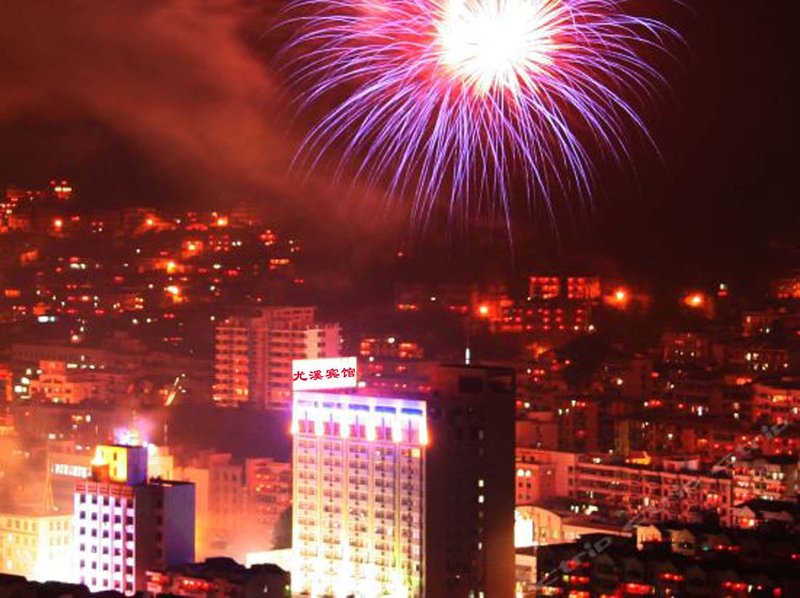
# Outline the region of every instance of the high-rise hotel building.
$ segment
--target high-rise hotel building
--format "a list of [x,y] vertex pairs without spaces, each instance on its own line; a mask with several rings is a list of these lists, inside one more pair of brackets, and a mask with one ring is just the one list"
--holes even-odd
[[292,428],[294,433],[293,504],[293,591],[314,597],[473,598],[513,597],[515,575],[513,530],[515,502],[514,371],[491,367],[440,366],[432,376],[432,395],[419,399],[380,398],[341,393],[295,393]]
[[234,404],[245,402],[253,402],[263,405],[277,404],[286,405],[292,401],[292,361],[296,359],[309,359],[339,357],[341,348],[341,330],[339,324],[321,323],[316,321],[315,307],[266,307],[244,314],[232,316],[222,321],[216,328],[215,343],[215,382],[213,388],[213,398],[217,403]]
[[295,561],[292,572],[293,591],[314,596],[367,596],[419,597],[424,595],[425,449],[427,442],[426,407],[424,401],[380,398],[343,394],[297,392],[294,399],[293,424],[294,441],[293,524],[293,545]]
[[92,591],[114,590],[127,594],[146,589],[146,571],[158,566],[183,564],[194,560],[194,485],[186,482],[173,482],[156,479],[148,481],[147,448],[141,446],[99,445],[92,466],[92,478],[76,482],[73,521],[78,579]]

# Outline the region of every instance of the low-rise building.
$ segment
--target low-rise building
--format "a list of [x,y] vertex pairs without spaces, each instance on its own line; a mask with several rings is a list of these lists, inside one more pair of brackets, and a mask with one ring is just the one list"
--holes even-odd
[[[788,542],[777,543],[772,538],[739,538],[729,533],[674,528],[665,530],[661,540],[646,542],[637,547],[636,540],[599,534],[584,535],[579,541],[539,547],[536,551],[538,584],[534,592],[522,595],[527,596],[618,597],[648,596],[715,597],[776,597],[800,595],[800,581],[791,550],[782,549]],[[754,560],[746,548],[752,542],[764,544],[762,554],[772,551],[770,560]],[[788,543],[797,545],[797,538],[793,536]],[[718,541],[724,542],[716,545],[709,544]]]
[[752,499],[765,499],[770,500],[793,499],[797,496],[798,482],[798,460],[796,455],[776,455],[772,456],[755,456],[743,459],[739,458],[733,464],[734,498],[736,504],[748,501]]
[[794,378],[780,378],[778,379],[766,379],[760,380],[753,385],[753,421],[777,423],[792,423],[800,420],[800,379]]
[[800,506],[797,502],[793,501],[758,499],[753,499],[735,506],[733,512],[734,526],[744,529],[750,529],[768,526],[796,530],[800,521]]
[[22,576],[35,581],[45,581],[55,579],[62,581],[69,581],[73,578],[72,547],[72,515],[34,510],[22,510],[0,511],[0,567],[4,573]]
[[276,531],[279,522],[286,511],[291,507],[292,499],[292,470],[291,463],[280,462],[269,458],[254,458],[245,460],[246,503],[249,516],[249,525],[255,528],[255,535],[261,538],[261,545],[248,547],[249,551],[262,550],[273,548]]
[[245,487],[245,477],[243,464],[234,460],[232,454],[207,452],[196,455],[189,463],[175,468],[176,479],[193,482],[196,489],[196,524],[195,551],[199,558],[206,558],[224,554],[236,557],[243,555],[247,547],[240,544],[239,539],[246,530]]
[[147,591],[153,595],[166,595],[214,598],[224,598],[289,597],[291,584],[290,573],[273,564],[256,565],[246,568],[230,558],[210,558],[201,563],[191,563],[175,567],[147,571]]
[[529,450],[528,457],[539,463],[550,463],[554,465],[555,496],[568,497],[612,511],[619,511],[632,515],[646,510],[650,519],[660,520],[677,519],[685,521],[697,521],[710,512],[726,524],[732,523],[733,483],[729,471],[714,473],[700,469],[698,460],[685,458],[663,459],[645,464],[628,463],[618,458],[604,454],[589,455],[563,452]]

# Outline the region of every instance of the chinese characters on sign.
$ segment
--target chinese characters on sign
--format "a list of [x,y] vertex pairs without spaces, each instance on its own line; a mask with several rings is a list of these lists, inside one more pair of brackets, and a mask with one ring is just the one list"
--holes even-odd
[[300,360],[293,360],[292,390],[321,390],[330,389],[353,388],[357,387],[357,359],[352,357]]
[[295,371],[293,374],[293,382],[302,381],[313,381],[326,379],[347,378],[355,378],[356,373],[356,369],[348,367],[340,370],[337,368],[331,368],[325,371],[323,376],[323,371],[318,369],[309,371],[301,370]]

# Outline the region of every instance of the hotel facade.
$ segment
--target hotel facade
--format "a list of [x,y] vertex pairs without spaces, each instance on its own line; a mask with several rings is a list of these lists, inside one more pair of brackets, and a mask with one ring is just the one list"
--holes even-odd
[[425,402],[417,400],[389,399],[344,394],[297,392],[294,399],[293,427],[294,439],[294,473],[293,546],[296,563],[292,573],[293,591],[318,596],[389,596],[414,598],[424,595],[425,456],[427,433]]

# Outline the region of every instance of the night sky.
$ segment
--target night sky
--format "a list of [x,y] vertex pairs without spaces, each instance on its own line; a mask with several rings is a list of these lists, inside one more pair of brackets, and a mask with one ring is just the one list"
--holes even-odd
[[[410,235],[401,210],[366,209],[376,198],[320,172],[287,174],[288,165],[307,124],[295,117],[275,58],[274,2],[126,1],[109,2],[4,0],[0,6],[0,184],[40,184],[55,175],[71,178],[88,204],[177,206],[200,205],[221,209],[244,199],[257,199],[276,220],[328,245],[329,255],[346,257],[357,247],[381,246]],[[635,169],[603,167],[598,174],[594,209],[590,214],[560,209],[555,223],[533,210],[516,209],[513,260],[502,229],[482,226],[455,240],[448,239],[441,222],[434,222],[418,243],[419,253],[431,246],[470,261],[478,248],[497,247],[496,257],[523,269],[532,257],[555,258],[589,253],[614,259],[624,270],[672,278],[701,277],[711,272],[746,277],[772,259],[768,242],[782,236],[791,238],[798,226],[795,179],[797,23],[800,11],[796,0],[685,0],[685,8],[664,0],[665,15],[686,37],[687,47],[676,51],[678,63],[667,67],[673,92],[645,114],[662,156],[642,145],[634,147]],[[657,3],[638,0],[646,8]]]

